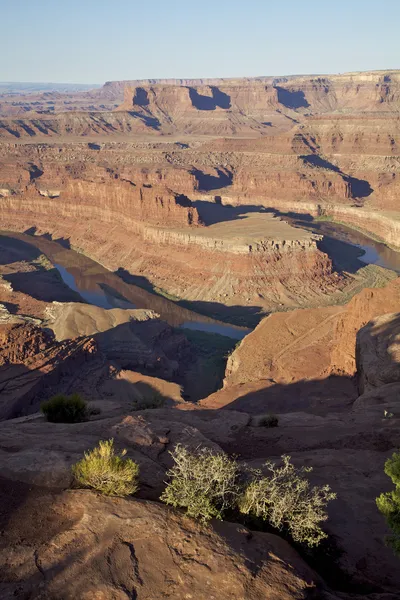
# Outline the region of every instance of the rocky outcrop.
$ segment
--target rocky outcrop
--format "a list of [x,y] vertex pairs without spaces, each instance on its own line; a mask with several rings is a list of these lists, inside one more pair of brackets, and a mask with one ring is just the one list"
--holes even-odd
[[148,326],[151,320],[158,320],[159,316],[153,310],[135,309],[122,309],[118,308],[107,310],[94,305],[78,303],[66,303],[54,302],[49,304],[46,310],[46,325],[52,329],[58,341],[85,336],[93,336],[110,330],[123,324],[131,322],[137,324],[145,322]]
[[[233,453],[239,451],[243,460],[258,468],[267,457],[289,453],[297,463],[313,466],[312,480],[317,482],[330,481],[339,498],[331,507],[328,528],[342,553],[335,563],[354,582],[369,581],[363,595],[368,598],[368,585],[391,586],[397,578],[397,558],[384,547],[385,523],[376,507],[375,498],[383,491],[390,489],[390,483],[384,473],[384,462],[400,444],[399,398],[400,384],[399,355],[399,279],[394,279],[386,288],[362,291],[345,306],[296,311],[268,316],[245,338],[229,358],[224,388],[199,402],[203,409],[233,410],[253,415],[250,426],[239,430],[235,438],[221,444],[224,449]],[[271,413],[278,415],[278,427],[263,428],[261,417]],[[397,311],[393,314],[379,316],[382,310]]]
[[400,279],[396,278],[387,287],[380,289],[366,289],[361,292],[352,299],[347,306],[345,311],[341,314],[335,326],[334,333],[334,345],[331,357],[331,368],[334,373],[350,375],[354,375],[356,371],[356,338],[357,332],[367,324],[372,319],[382,314],[382,312],[398,312],[400,305]]
[[228,359],[225,377],[225,386],[229,387],[234,385],[264,380],[265,385],[287,384],[309,379],[321,379],[329,375],[330,359],[333,346],[333,336],[334,326],[345,308],[340,306],[325,307],[327,308],[299,310],[283,313],[275,313],[265,318],[241,343]]
[[[0,589],[3,600],[15,598],[16,591],[35,600],[42,598],[65,600],[72,597],[87,600],[91,598],[123,600],[129,597],[151,600],[160,594],[179,600],[195,595],[198,600],[206,600],[211,594],[215,600],[241,599],[256,600],[263,598],[267,600],[303,600],[314,597],[329,600],[335,600],[336,596],[329,594],[321,580],[286,542],[269,533],[254,533],[229,523],[221,524],[216,531],[207,531],[196,523],[153,503],[133,500],[99,498],[90,493],[76,491],[57,495],[33,493],[14,511],[6,536],[2,538],[0,560],[2,567]],[[40,534],[21,523],[42,523],[44,510],[49,518],[40,529]]]
[[179,366],[190,353],[187,340],[183,334],[177,332],[166,323],[160,320],[159,315],[150,310],[121,309],[117,308],[108,310],[88,304],[72,303],[52,303],[46,310],[46,325],[54,331],[57,341],[65,340],[70,338],[93,337],[102,353],[110,360],[116,361],[119,366],[126,369],[140,370],[165,379],[170,379],[176,376]]
[[[269,81],[254,81],[250,83],[237,80],[225,81],[218,85],[201,84],[192,86],[172,83],[151,85],[145,84],[131,87],[127,81],[124,89],[125,99],[119,110],[126,111],[133,111],[134,116],[150,128],[166,132],[172,129],[193,133],[219,134],[257,131],[261,134],[267,125],[266,119],[269,114],[281,111],[309,114],[330,113],[337,111],[344,111],[348,113],[367,112],[398,111],[400,107],[400,71],[386,72],[344,74],[337,76],[302,77]],[[208,113],[208,117],[204,120],[204,113]]]
[[10,317],[7,323],[0,324],[0,387],[1,391],[0,420],[28,414],[38,410],[41,402],[57,392],[81,392],[84,397],[91,397],[94,389],[98,395],[106,394],[109,383],[114,380],[114,387],[130,388],[129,377],[125,377],[115,384],[120,368],[135,369],[151,375],[167,379],[176,378],[179,372],[191,358],[191,350],[184,335],[175,331],[150,311],[124,311],[120,309],[106,310],[88,305],[56,303],[47,310],[47,325],[53,328],[60,341],[56,341],[49,332],[18,317]]
[[360,393],[368,392],[376,388],[390,384],[396,383],[400,384],[400,313],[393,313],[379,316],[371,321],[365,326],[359,330],[357,334],[356,355],[357,370]]
[[[156,388],[171,397],[171,408],[144,410],[132,414],[132,398],[126,389],[140,385],[153,389],[152,378],[143,379],[125,372],[100,384],[90,382],[90,402],[102,412],[88,422],[71,425],[47,423],[39,414],[3,422],[0,426],[0,475],[15,484],[67,487],[71,481],[70,465],[101,439],[114,438],[117,448],[127,448],[129,456],[140,464],[141,497],[157,500],[164,485],[166,469],[171,465],[168,451],[178,442],[193,447],[200,445],[224,449],[257,469],[267,460],[289,452],[295,464],[312,466],[311,481],[317,485],[329,483],[339,497],[329,508],[329,518],[325,525],[330,537],[328,567],[322,558],[323,550],[314,557],[317,567],[332,587],[340,587],[339,597],[378,600],[395,600],[400,583],[397,560],[383,542],[387,530],[384,520],[376,508],[375,497],[388,488],[389,483],[383,469],[384,462],[400,444],[396,375],[388,366],[397,360],[397,320],[386,317],[373,325],[357,361],[375,388],[359,398],[354,379],[343,372],[340,376],[329,371],[334,351],[342,354],[344,365],[351,331],[342,325],[351,322],[354,327],[379,307],[400,301],[397,296],[398,280],[394,280],[386,289],[366,290],[346,306],[278,314],[268,317],[242,343],[233,355],[224,389],[197,405],[182,403],[175,389]],[[276,411],[279,420],[276,429],[259,426],[259,415]],[[37,346],[28,343],[20,356],[27,362],[32,352],[37,357]],[[49,590],[57,590],[59,575],[51,572],[46,579]],[[86,519],[93,525],[94,505],[90,504]],[[254,588],[254,598],[264,597],[267,592],[262,588]],[[270,594],[284,593],[275,579]],[[14,591],[12,580],[6,579],[5,591]],[[37,552],[38,557],[50,547],[47,542]],[[79,377],[74,380],[75,390],[81,391]],[[149,567],[147,577],[154,578],[154,567]],[[64,548],[62,538],[57,538],[57,548]],[[365,327],[358,337],[362,341],[367,334]],[[119,577],[124,571],[120,565],[114,575]],[[319,598],[325,593],[321,586],[316,592]],[[21,561],[16,559],[13,568],[20,569]],[[384,410],[391,411],[391,418],[384,418]],[[12,531],[9,524],[5,529],[6,537]],[[104,327],[97,318],[96,330]],[[185,528],[198,526],[185,521]],[[173,525],[167,524],[167,532],[173,531]],[[226,556],[226,547],[221,547],[222,556]],[[102,583],[110,586],[109,576]],[[91,581],[97,582],[95,569]],[[85,498],[97,498],[87,492]],[[174,519],[181,516],[168,512]],[[208,539],[216,534],[209,530]],[[252,540],[260,534],[252,532]],[[162,554],[158,545],[154,552]],[[74,578],[82,582],[74,570]],[[352,342],[355,347],[355,331]]]
[[[264,318],[256,328],[241,343],[228,359],[223,390],[203,401],[204,405],[222,406],[229,404],[229,389],[245,385],[243,391],[250,392],[252,388],[245,386],[254,383],[253,393],[257,389],[298,384],[302,382],[323,380],[332,376],[343,377],[343,384],[347,388],[348,379],[356,374],[356,335],[363,336],[363,347],[367,353],[370,344],[370,354],[376,357],[374,330],[373,325],[365,326],[372,318],[381,314],[383,308],[394,311],[400,307],[400,278],[395,278],[383,288],[371,289],[364,289],[345,305],[293,311],[286,313],[276,313]],[[259,394],[259,402],[255,401],[255,410],[262,409],[262,394]],[[387,342],[389,338],[387,329],[382,326],[382,338]],[[335,381],[328,380],[326,384],[327,390],[335,388]],[[376,331],[378,341],[380,328],[378,325]],[[355,393],[355,388],[351,385],[348,389]],[[365,337],[369,337],[369,344],[365,342]],[[277,406],[272,410],[278,410]]]
[[93,340],[85,338],[75,341],[55,342],[51,335],[36,326],[18,320],[14,323],[0,324],[0,338],[1,342],[0,359],[0,387],[1,391],[0,414],[0,419],[8,419],[20,414],[26,414],[37,410],[42,399],[61,384],[76,379],[76,370],[84,371],[89,369],[101,368],[104,359],[99,352],[96,344]]

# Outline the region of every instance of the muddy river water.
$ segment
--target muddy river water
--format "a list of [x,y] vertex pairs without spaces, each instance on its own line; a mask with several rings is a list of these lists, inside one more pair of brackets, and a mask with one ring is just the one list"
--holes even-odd
[[330,256],[336,269],[351,272],[358,269],[366,264],[374,264],[391,270],[400,274],[400,252],[390,248],[383,243],[372,239],[363,233],[340,224],[327,221],[311,221],[300,219],[287,219],[291,224],[324,236],[323,240],[318,243],[319,248]]
[[[8,239],[10,244],[24,250],[28,260],[28,248],[44,253],[57,269],[63,281],[70,289],[79,294],[83,301],[106,309],[119,308],[131,308],[152,309],[173,327],[179,327],[209,333],[216,333],[237,340],[242,339],[251,329],[230,324],[194,311],[166,298],[152,290],[149,282],[142,277],[133,275],[122,269],[112,272],[83,254],[69,248],[69,244],[64,240],[52,240],[45,236],[36,236],[25,234],[9,232],[3,232],[2,245],[6,248]],[[27,283],[24,287],[25,293],[36,295]],[[137,280],[142,285],[137,285]]]

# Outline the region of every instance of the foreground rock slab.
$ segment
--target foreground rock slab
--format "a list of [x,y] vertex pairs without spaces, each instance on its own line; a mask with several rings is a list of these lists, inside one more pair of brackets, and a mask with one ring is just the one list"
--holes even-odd
[[299,600],[336,597],[325,592],[322,581],[287,543],[275,535],[264,533],[252,533],[245,528],[231,523],[218,524],[216,532],[160,505],[144,501],[103,498],[90,492],[76,491],[56,495],[25,490],[28,495],[8,518],[8,527],[0,543],[0,595],[3,600],[117,600],[193,599],[200,600]]

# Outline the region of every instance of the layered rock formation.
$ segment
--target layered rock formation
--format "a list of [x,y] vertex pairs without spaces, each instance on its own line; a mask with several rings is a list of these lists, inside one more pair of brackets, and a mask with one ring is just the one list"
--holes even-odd
[[180,365],[190,354],[188,343],[184,335],[174,330],[164,322],[159,319],[159,315],[150,310],[116,309],[107,310],[91,305],[76,303],[52,303],[46,310],[46,326],[52,329],[58,341],[74,338],[89,337],[94,337],[96,343],[107,359],[116,361],[119,366],[126,369],[137,369],[168,380],[176,376]]
[[[43,507],[49,494],[56,514],[66,516],[61,534],[52,530],[37,548],[33,565],[26,545],[33,516],[23,519],[16,505],[15,516],[1,508],[6,517],[0,587],[5,598],[15,596],[16,586],[35,597],[36,573],[47,573],[43,590],[50,595],[75,594],[78,585],[86,593],[112,595],[131,567],[125,569],[122,548],[129,543],[139,560],[140,578],[128,582],[146,598],[168,585],[156,578],[153,563],[147,567],[141,529],[131,535],[127,519],[139,518],[149,532],[158,531],[161,518],[171,549],[171,534],[180,537],[182,526],[192,541],[185,543],[185,562],[192,542],[205,554],[218,547],[221,562],[206,561],[208,574],[227,566],[224,562],[231,555],[224,540],[243,526],[227,525],[201,533],[197,525],[164,508],[135,499],[127,501],[97,499],[88,492],[61,492],[72,483],[70,466],[101,439],[114,438],[117,448],[127,448],[129,456],[140,464],[141,498],[157,500],[164,486],[165,474],[171,463],[168,452],[178,441],[192,448],[200,446],[226,450],[257,469],[264,461],[289,452],[295,464],[313,466],[312,483],[329,483],[339,497],[330,507],[326,529],[330,536],[329,558],[324,560],[324,549],[307,558],[337,592],[332,592],[283,540],[242,528],[248,539],[238,553],[249,552],[256,539],[257,573],[250,580],[229,576],[233,586],[255,600],[262,597],[323,598],[395,600],[400,583],[397,560],[384,545],[385,523],[375,505],[375,497],[389,486],[382,466],[400,442],[398,410],[398,315],[380,319],[361,329],[355,357],[356,332],[385,307],[393,313],[400,304],[398,278],[381,290],[365,290],[346,306],[278,313],[265,319],[241,344],[230,359],[224,389],[198,404],[183,403],[178,386],[155,378],[117,369],[107,361],[107,355],[126,319],[138,316],[140,322],[128,323],[130,332],[139,336],[145,360],[158,351],[158,356],[179,355],[174,335],[143,311],[105,310],[77,304],[53,305],[48,318],[59,338],[87,334],[94,336],[56,342],[45,332],[24,322],[3,325],[2,385],[6,418],[18,414],[29,415],[0,423],[0,476],[7,479],[5,486],[26,494],[24,514],[35,515],[35,493],[39,493]],[[57,391],[79,391],[101,412],[86,422],[73,425],[48,423],[36,413],[40,400]],[[132,413],[134,400],[154,397],[154,390],[165,397],[166,407]],[[102,550],[94,559],[88,546],[86,524],[96,533]],[[259,426],[261,415],[272,410],[279,415],[278,427],[271,429]],[[79,547],[85,564],[85,575],[80,575],[71,556],[71,547]],[[186,589],[186,572],[182,565],[180,583],[168,583],[175,596]],[[114,570],[103,573],[103,557],[114,557],[115,551],[119,558]],[[190,586],[199,586],[204,577],[197,569],[188,574]],[[152,556],[164,557],[163,541],[155,543],[152,535]],[[111,512],[124,522],[124,536],[112,523]],[[83,530],[73,508],[84,507]],[[279,571],[271,559],[270,552],[278,553]],[[57,494],[33,486],[59,488]],[[103,534],[97,533],[97,515]],[[73,566],[60,569],[63,560]],[[97,348],[105,334],[103,350]],[[353,367],[347,361],[353,351]],[[85,347],[91,350],[84,361]],[[385,419],[384,409],[393,416]]]
[[[233,408],[252,412],[273,411],[286,412],[307,405],[310,411],[325,413],[329,405],[336,408],[346,406],[349,398],[356,393],[356,337],[358,331],[363,341],[360,345],[366,351],[368,344],[362,336],[369,336],[374,344],[370,325],[363,335],[363,327],[383,311],[394,311],[400,307],[400,281],[397,277],[382,289],[365,289],[358,294],[346,305],[293,311],[285,313],[275,313],[265,318],[241,343],[228,359],[224,385],[224,389],[202,401],[202,405],[216,407],[229,406],[236,395]],[[311,396],[303,382],[311,382],[315,389]],[[371,350],[372,357],[377,355],[375,344]],[[387,332],[384,328],[383,338],[388,341]],[[261,392],[268,389],[271,393],[265,394]]]
[[[176,598],[257,599],[396,600],[400,585],[398,561],[384,544],[387,528],[374,499],[391,485],[383,470],[385,461],[399,446],[399,331],[400,289],[397,278],[383,289],[365,290],[340,306],[364,284],[351,275],[333,273],[330,259],[318,249],[319,237],[274,218],[264,208],[334,218],[368,230],[394,246],[399,246],[399,80],[399,71],[327,76],[225,80],[115,82],[90,92],[0,98],[0,212],[2,227],[47,237],[15,238],[13,249],[1,240],[0,323],[0,475],[5,493],[0,495],[0,595],[5,598],[152,599],[167,595]],[[328,506],[327,545],[301,557],[280,537],[227,523],[206,529],[155,502],[160,497],[171,462],[169,452],[178,442],[190,447],[222,449],[255,468],[288,452],[296,465],[312,466],[311,483],[330,485],[339,498]],[[149,312],[125,308],[138,297],[128,288],[136,281],[152,292],[172,294],[175,301],[186,297],[199,310],[216,312],[222,308],[257,318],[259,312],[309,306],[319,307],[276,313],[263,320],[229,357],[223,388],[197,404],[183,401],[181,385],[193,351],[184,336]],[[89,492],[65,491],[72,483],[70,466],[102,439],[111,439],[140,465],[140,499],[102,499]],[[123,290],[110,276],[101,283],[125,309],[106,310],[78,302],[83,299],[63,285],[45,255],[47,246],[53,263],[71,245],[124,277]],[[53,425],[37,412],[41,401],[57,392],[82,394],[95,411],[85,423]],[[174,326],[190,321],[194,313],[185,309],[170,321]],[[264,414],[278,415],[278,427],[262,427]],[[98,285],[96,266],[83,260],[86,274]],[[193,386],[201,387],[204,373],[193,369]],[[48,237],[59,241],[53,258]],[[376,275],[378,286],[395,274]],[[213,378],[211,360],[204,372]],[[168,300],[158,296],[160,311]]]
[[[67,112],[60,101],[50,116],[28,114],[22,119],[2,119],[2,135],[19,143],[3,143],[0,148],[0,190],[3,223],[12,229],[34,228],[70,239],[74,245],[115,270],[122,267],[145,276],[153,284],[175,296],[189,300],[249,304],[271,310],[282,304],[303,305],[299,283],[288,289],[286,255],[274,249],[265,253],[265,263],[271,265],[258,274],[267,282],[279,261],[283,272],[277,274],[271,290],[253,279],[258,269],[253,257],[235,266],[236,241],[228,245],[225,235],[207,228],[208,234],[190,235],[186,229],[200,228],[204,221],[198,201],[242,206],[275,208],[283,212],[298,212],[330,217],[367,230],[394,246],[399,246],[400,228],[398,213],[399,172],[399,72],[389,71],[332,76],[247,79],[243,80],[118,82],[81,96],[82,106],[90,100],[97,103],[95,112]],[[304,262],[302,252],[289,259],[299,277],[308,296],[321,295],[312,282],[322,277],[325,294],[329,266],[313,247]],[[120,98],[123,91],[126,98],[117,111],[110,113],[101,108],[101,101]],[[306,264],[311,277],[305,282],[300,264]],[[160,258],[160,248],[171,257],[169,264]],[[215,248],[229,253],[214,260]],[[182,262],[181,255],[188,250],[192,259]]]
[[[251,466],[260,467],[265,459],[289,452],[295,463],[315,467],[311,477],[314,483],[329,483],[339,497],[330,507],[326,528],[337,551],[330,550],[328,564],[318,560],[323,551],[317,553],[314,563],[342,599],[395,600],[399,584],[397,560],[384,545],[385,523],[375,505],[375,497],[389,486],[382,467],[400,441],[398,404],[392,390],[398,383],[397,328],[398,315],[381,318],[360,331],[357,363],[369,380],[375,388],[358,398],[356,386],[346,388],[347,383],[323,378],[319,359],[328,364],[332,338],[328,331],[335,319],[351,308],[320,311],[302,311],[268,317],[235,353],[241,356],[242,374],[250,366],[243,357],[246,344],[254,359],[254,370],[248,374],[258,386],[264,404],[255,405],[246,384],[236,385],[230,382],[220,394],[231,393],[229,410],[215,410],[215,396],[203,401],[200,406],[178,403],[175,409],[168,408],[148,410],[131,415],[127,405],[107,398],[108,386],[93,388],[90,401],[103,412],[94,420],[74,425],[46,423],[37,415],[4,422],[0,424],[1,458],[0,475],[24,489],[23,484],[63,488],[71,483],[70,465],[99,440],[113,437],[118,448],[125,447],[141,468],[141,497],[158,499],[170,460],[166,451],[179,441],[193,448],[201,445],[234,453]],[[120,548],[116,541],[104,546],[92,566],[92,556],[82,541],[88,533],[75,520],[65,525],[65,533],[47,538],[37,550],[36,557],[45,573],[47,592],[56,594],[59,586],[73,591],[76,584],[91,592],[111,593],[109,573],[102,578],[100,565],[109,548]],[[51,499],[53,507],[62,506],[65,517],[74,515],[69,497],[76,508],[86,506],[84,523],[95,529],[99,513],[103,531],[106,518],[108,536],[112,530],[109,511],[124,521],[138,515],[150,532],[159,514],[169,539],[181,522],[182,517],[159,506],[136,500],[98,500],[88,492],[74,492]],[[310,590],[296,574],[297,587],[288,582],[285,564],[301,569],[318,598],[336,598],[284,542],[272,537],[262,537],[262,546],[273,544],[274,552],[286,552],[279,555],[280,570],[271,581],[274,566],[258,553],[260,564],[245,597],[260,598],[271,592],[271,597],[308,598]],[[24,540],[16,544],[12,537],[15,526],[25,533],[21,536],[26,541],[28,519],[21,520],[19,508],[5,528],[5,539],[15,558],[2,569],[1,589],[6,593],[15,593],[14,582],[30,571]],[[64,535],[79,545],[92,576],[82,578],[76,570],[50,571],[45,564],[60,564],[60,555],[67,558],[71,553],[64,544]],[[222,561],[230,555],[218,535],[226,539],[227,529],[242,530],[241,526],[227,524],[207,531],[207,540],[217,544]],[[152,585],[165,587],[165,582],[156,581],[152,564],[147,569],[144,554],[138,568],[145,570],[138,585],[144,598]],[[271,430],[258,425],[258,415],[272,409],[279,413],[279,426]],[[196,524],[184,520],[184,528],[196,542],[199,553],[204,541]],[[379,292],[380,307],[394,295],[397,282]],[[280,338],[287,357],[285,365],[286,385],[276,369],[284,355],[278,346]],[[35,487],[24,501],[25,511],[35,511]],[[141,547],[141,529],[129,540],[137,557]],[[364,318],[375,309],[364,292]],[[125,570],[121,559],[113,572],[117,579],[124,577]],[[260,371],[260,359],[265,348],[273,348],[264,366]],[[40,349],[29,344],[29,335],[26,340],[27,355],[40,353]],[[199,585],[203,575],[191,571],[191,585]],[[47,558],[52,539],[58,549],[58,555]],[[253,545],[260,534],[243,529]],[[163,556],[162,546],[153,543],[153,555]],[[24,591],[30,590],[30,577],[24,576]],[[260,573],[261,564],[267,571],[265,583]],[[391,419],[384,418],[383,409],[391,410]],[[206,561],[208,577],[214,567]],[[37,490],[43,499],[51,492]],[[173,588],[175,596],[184,584],[181,578],[180,587]],[[235,589],[242,584],[233,578]],[[390,371],[391,380],[381,376]],[[126,541],[130,529],[124,528]],[[320,394],[325,383],[325,398]],[[118,382],[114,391],[122,390]]]
[[176,167],[163,170],[147,167],[129,168],[125,160],[118,168],[110,166],[111,155],[107,152],[104,163],[94,164],[93,150],[90,160],[75,161],[70,147],[58,154],[45,148],[40,161],[33,167],[27,160],[27,150],[13,152],[19,166],[29,174],[30,180],[26,185],[16,182],[12,193],[3,197],[0,206],[3,228],[22,231],[31,229],[37,233],[51,233],[54,238],[61,238],[113,270],[124,269],[147,278],[150,283],[180,298],[233,305],[252,305],[264,309],[284,303],[294,306],[333,291],[338,282],[331,275],[331,265],[328,257],[317,249],[315,236],[293,229],[286,224],[267,215],[214,224],[204,228],[198,208],[183,194],[171,191],[168,186],[178,189],[199,186],[196,176]]

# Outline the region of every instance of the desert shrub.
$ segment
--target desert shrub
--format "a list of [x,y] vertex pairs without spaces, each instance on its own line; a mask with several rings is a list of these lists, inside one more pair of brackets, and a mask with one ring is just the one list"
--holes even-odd
[[230,459],[227,455],[221,452],[217,454],[208,448],[197,448],[194,452],[179,444],[170,452],[175,464],[167,473],[170,480],[161,497],[162,501],[175,507],[184,507],[189,516],[198,518],[205,522],[214,517],[222,520],[224,512],[235,504],[239,493],[238,476],[238,466],[235,460]]
[[400,451],[393,454],[391,458],[387,459],[384,470],[386,474],[390,477],[396,488],[390,492],[382,493],[376,500],[377,506],[380,511],[385,517],[388,524],[392,531],[392,535],[386,537],[386,542],[399,557],[400,555]]
[[78,394],[76,393],[69,396],[62,394],[55,395],[47,401],[41,404],[41,410],[47,419],[48,421],[60,423],[74,423],[84,421],[88,415],[87,402]]
[[261,417],[258,422],[258,425],[262,427],[270,428],[277,427],[279,422],[279,420],[277,416],[273,414],[268,414],[266,415]]
[[155,391],[151,396],[146,396],[138,400],[134,400],[132,403],[132,409],[135,411],[150,409],[162,408],[165,404],[165,398],[159,391]]
[[75,482],[79,487],[90,488],[94,489],[106,495],[117,496],[125,496],[134,494],[138,488],[138,481],[139,467],[132,459],[125,458],[126,450],[123,450],[119,455],[115,454],[114,445],[114,439],[104,441],[100,441],[98,446],[91,451],[85,453],[83,458],[72,467]]
[[287,531],[294,541],[310,546],[318,545],[321,540],[327,537],[320,527],[320,523],[327,520],[326,503],[336,497],[327,485],[320,487],[312,487],[304,474],[311,471],[311,468],[302,467],[298,469],[291,463],[289,456],[282,456],[283,466],[277,466],[270,461],[265,464],[268,474],[264,476],[260,470],[253,470],[251,478],[238,502],[239,510],[244,514],[251,515],[265,520],[274,528]]

